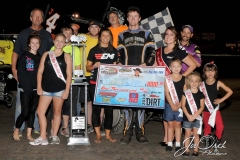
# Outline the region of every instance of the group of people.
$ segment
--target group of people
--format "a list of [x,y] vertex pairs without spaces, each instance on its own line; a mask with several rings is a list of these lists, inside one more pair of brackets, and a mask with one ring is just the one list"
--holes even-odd
[[[204,65],[202,75],[194,69],[201,66],[202,64],[199,48],[196,44],[193,44],[190,40],[193,35],[193,27],[189,25],[184,25],[182,28],[180,42],[178,33],[175,27],[171,26],[166,29],[164,40],[166,46],[156,50],[156,66],[166,66],[165,87],[165,98],[166,96],[165,108],[163,113],[164,139],[162,143],[161,141],[159,145],[166,146],[166,151],[172,151],[173,145],[173,141],[175,141],[175,151],[181,150],[181,142],[182,128],[184,128],[184,146],[186,150],[182,155],[185,156],[189,156],[189,145],[192,140],[194,144],[192,156],[198,156],[200,136],[202,134],[202,130],[204,131],[203,135],[205,140],[205,148],[207,149],[215,143],[216,147],[220,143],[224,128],[223,121],[219,109],[220,104],[232,95],[232,90],[221,81],[218,78],[218,69],[214,62],[210,62]],[[219,97],[218,92],[221,87],[226,93],[223,97]],[[216,129],[215,130],[214,136],[212,136],[212,128]],[[209,143],[211,139],[212,144]]]
[[[189,141],[189,137],[194,136],[194,144],[198,144],[202,123],[204,127],[204,136],[211,134],[211,128],[216,124],[216,136],[219,143],[223,132],[223,124],[218,105],[231,96],[232,90],[217,78],[217,67],[214,62],[205,64],[202,77],[199,72],[193,70],[202,65],[201,56],[198,46],[190,41],[193,34],[193,27],[189,25],[183,25],[181,33],[181,39],[175,27],[171,26],[166,29],[164,35],[164,40],[165,46],[155,49],[154,40],[152,33],[144,29],[140,28],[139,23],[141,17],[139,8],[133,6],[128,8],[127,15],[128,26],[122,24],[122,15],[115,10],[110,10],[107,15],[111,26],[107,28],[101,28],[99,22],[95,20],[89,23],[88,33],[82,34],[87,38],[85,51],[86,65],[81,64],[83,51],[81,47],[74,48],[75,57],[74,62],[75,69],[83,69],[88,85],[87,103],[88,111],[87,115],[88,133],[95,131],[96,135],[95,143],[101,143],[101,125],[104,129],[106,139],[114,143],[117,140],[111,137],[111,133],[113,117],[113,108],[110,106],[98,106],[92,103],[94,98],[98,68],[102,64],[153,66],[162,66],[166,67],[165,85],[165,93],[166,101],[163,116],[164,135],[163,142],[159,142],[162,146],[166,146],[166,151],[172,151],[174,138],[175,140],[175,151],[179,150],[181,146],[181,136],[182,132],[181,127],[185,130],[185,140],[184,145],[188,147]],[[30,15],[30,19],[32,22],[32,26],[22,31],[17,38],[12,58],[12,69],[14,77],[18,82],[18,92],[20,96],[21,105],[17,103],[21,110],[21,114],[17,116],[13,134],[13,140],[20,141],[19,134],[22,124],[27,120],[27,136],[31,145],[48,145],[48,140],[46,134],[47,124],[46,113],[50,105],[52,110],[51,122],[51,144],[59,144],[60,141],[57,135],[60,128],[60,133],[68,138],[69,134],[69,128],[68,124],[70,112],[70,104],[71,100],[69,96],[72,79],[72,46],[70,42],[70,37],[74,34],[79,35],[78,30],[80,26],[76,24],[62,28],[61,33],[55,35],[53,41],[50,33],[43,29],[41,25],[44,16],[42,10],[35,8]],[[144,118],[141,117],[145,112],[145,108],[124,108],[125,116],[125,125],[120,143],[127,144],[130,142],[134,131],[138,142],[145,144],[149,142],[145,134]],[[73,99],[72,97],[73,107],[76,106],[78,100],[83,101],[84,97],[81,93],[85,90],[78,86],[72,88]],[[40,135],[37,139],[33,139],[31,134],[35,119],[39,118],[40,130]],[[220,87],[227,92],[222,98],[218,98],[218,91]],[[216,113],[216,119],[211,126],[208,124],[209,118]],[[195,147],[192,156],[198,156],[198,147]],[[99,56],[103,54],[110,54],[107,59]],[[74,107],[73,115],[77,115],[76,107]],[[189,149],[183,155],[189,155]],[[63,122],[61,128],[61,119]],[[37,114],[35,117],[35,110]]]

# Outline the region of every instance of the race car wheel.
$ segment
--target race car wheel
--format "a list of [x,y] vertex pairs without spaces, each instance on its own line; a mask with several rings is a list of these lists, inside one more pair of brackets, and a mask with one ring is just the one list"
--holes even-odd
[[14,98],[14,93],[13,92],[9,92],[7,95],[6,100],[6,105],[9,109],[10,108],[13,106]]
[[124,125],[124,115],[125,117],[124,113],[124,109],[120,109],[116,108],[117,109],[113,109],[113,118],[112,133],[115,134],[121,134],[123,133]]

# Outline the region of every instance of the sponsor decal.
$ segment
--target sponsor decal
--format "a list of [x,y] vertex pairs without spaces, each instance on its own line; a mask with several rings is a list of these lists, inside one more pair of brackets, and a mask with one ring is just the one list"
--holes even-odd
[[104,74],[117,74],[118,72],[118,70],[116,68],[112,67],[104,67],[106,68],[101,68],[101,73]]
[[129,102],[136,103],[138,102],[138,97],[139,97],[138,93],[130,93],[129,96]]
[[102,99],[102,102],[110,102],[111,98],[106,97]]
[[115,97],[117,94],[118,93],[110,92],[99,92],[99,96],[106,97]]

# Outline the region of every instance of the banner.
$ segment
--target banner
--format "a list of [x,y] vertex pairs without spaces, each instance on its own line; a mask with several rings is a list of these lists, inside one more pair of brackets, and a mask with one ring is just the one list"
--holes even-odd
[[165,73],[165,67],[128,66],[110,65],[100,65],[99,67],[96,86],[95,95],[93,103],[96,105],[104,105],[126,107],[149,108],[164,109],[165,105],[164,85]]

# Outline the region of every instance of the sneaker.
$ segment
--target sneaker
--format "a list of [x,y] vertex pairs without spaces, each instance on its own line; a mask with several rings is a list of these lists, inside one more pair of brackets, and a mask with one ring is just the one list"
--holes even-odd
[[172,151],[172,146],[167,146],[165,150],[168,151]]
[[69,128],[61,128],[60,130],[60,134],[66,137],[69,137]]
[[178,146],[174,148],[176,149],[175,150],[176,152],[182,148]]
[[126,144],[130,143],[131,139],[131,136],[129,135],[124,135],[120,141],[121,144]]
[[[40,135],[40,131],[34,130],[33,131],[34,133]],[[47,135],[47,132],[46,133]]]
[[23,137],[23,133],[22,132],[24,131],[19,131],[19,135],[17,136],[22,137]]
[[105,136],[105,131],[103,130],[100,131],[101,136]]
[[35,135],[36,134],[40,134],[40,131],[34,130]]
[[52,131],[51,129],[49,138],[52,138],[53,133],[53,129]]
[[89,125],[87,127],[87,132],[89,133],[94,132],[93,126]]
[[167,146],[167,143],[165,142],[160,142],[158,143],[162,146]]
[[51,140],[50,144],[60,144],[60,140],[58,136],[52,136],[52,140]]
[[34,139],[34,140],[29,142],[30,145],[48,145],[48,140],[46,139],[44,139],[40,137],[36,138],[38,139]]
[[145,136],[141,135],[140,137],[137,136],[136,138],[139,143],[146,144],[149,142]]

